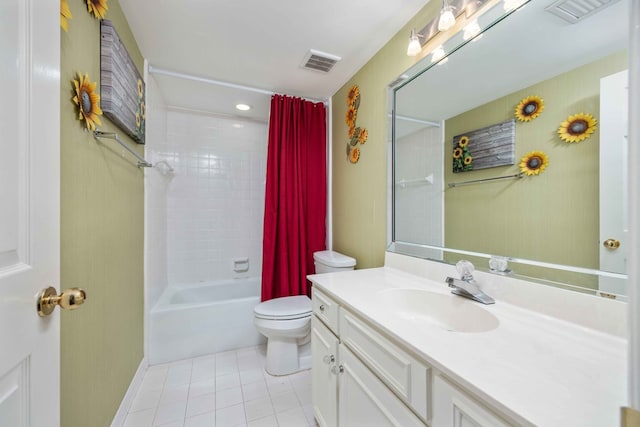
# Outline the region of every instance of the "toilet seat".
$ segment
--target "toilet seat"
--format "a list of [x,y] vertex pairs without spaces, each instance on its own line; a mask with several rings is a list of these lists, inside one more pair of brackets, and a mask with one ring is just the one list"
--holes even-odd
[[277,298],[260,303],[254,309],[254,313],[257,318],[273,320],[291,320],[303,318],[311,316],[312,310],[311,300],[305,295],[300,295],[296,296],[284,297]]

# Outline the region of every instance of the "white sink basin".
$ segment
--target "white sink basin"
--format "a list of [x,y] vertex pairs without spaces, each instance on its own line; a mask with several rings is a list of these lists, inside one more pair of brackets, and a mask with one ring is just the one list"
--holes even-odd
[[445,294],[441,294],[419,289],[390,289],[378,292],[377,296],[383,300],[390,311],[404,319],[420,323],[428,323],[449,331],[471,333],[485,332],[495,329],[499,324],[497,317],[477,303],[459,296]]

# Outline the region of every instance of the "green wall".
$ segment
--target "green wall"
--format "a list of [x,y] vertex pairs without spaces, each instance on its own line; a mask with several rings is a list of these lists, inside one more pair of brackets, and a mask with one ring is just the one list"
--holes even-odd
[[[333,249],[356,258],[358,268],[369,268],[383,265],[386,246],[387,197],[386,193],[387,143],[387,85],[403,72],[423,57],[419,56],[412,58],[407,56],[406,51],[411,28],[421,29],[430,19],[438,14],[441,2],[431,1],[419,12],[365,65],[332,97],[332,185]],[[349,88],[355,84],[359,85],[361,100],[357,118],[357,126],[366,128],[368,132],[367,142],[360,147],[360,160],[354,165],[348,161],[345,147],[349,140],[345,116],[347,109],[346,95]]]
[[[72,14],[68,32],[61,31],[61,280],[63,287],[81,286],[87,291],[87,302],[80,310],[61,314],[61,425],[65,427],[109,426],[143,356],[143,202],[144,194],[143,175],[129,154],[124,155],[114,141],[97,142],[77,118],[72,82],[78,71],[89,74],[90,80],[98,82],[97,90],[100,94],[100,22],[87,13],[85,1],[68,1]],[[109,0],[107,18],[113,22],[130,55],[142,73],[143,59],[117,0]],[[102,115],[102,130],[118,132],[127,143],[137,145]],[[142,146],[137,146],[138,153],[143,153]]]
[[[569,144],[561,140],[557,134],[559,124],[572,114],[584,112],[599,118],[599,92],[600,78],[626,69],[628,65],[627,54],[624,50],[556,77],[518,91],[447,120],[445,126],[445,183],[518,174],[520,159],[532,150],[543,151],[549,158],[549,165],[540,175],[519,180],[507,180],[486,184],[447,188],[445,195],[445,246],[449,247],[581,267],[599,269],[599,131],[582,142]],[[540,116],[529,122],[516,121],[515,164],[456,174],[452,172],[452,141],[454,136],[513,118],[516,105],[528,95],[539,95],[544,101],[544,109]],[[598,283],[576,283],[574,278],[570,283],[594,286]],[[557,280],[558,272],[550,272]],[[545,277],[542,271],[536,277]],[[523,265],[517,271],[523,273]]]

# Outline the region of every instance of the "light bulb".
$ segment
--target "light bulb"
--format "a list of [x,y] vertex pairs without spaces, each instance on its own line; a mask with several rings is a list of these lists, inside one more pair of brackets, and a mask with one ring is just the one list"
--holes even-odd
[[432,55],[431,62],[433,63],[437,62],[441,60],[445,57],[445,52],[442,46],[443,45],[440,45],[433,50]]
[[463,38],[464,40],[468,40],[473,38],[480,33],[481,29],[476,19],[472,21],[468,25],[464,27],[464,31]]
[[422,48],[417,35],[416,34],[414,30],[412,30],[410,38],[410,41],[407,50],[407,56],[412,56],[412,57],[417,55],[421,52]]
[[452,27],[456,23],[455,17],[453,13],[453,7],[447,4],[443,6],[443,7],[440,13],[440,17],[438,23],[438,30],[442,32],[442,31],[446,31]]
[[503,9],[507,12],[517,8],[526,2],[526,0],[504,0]]

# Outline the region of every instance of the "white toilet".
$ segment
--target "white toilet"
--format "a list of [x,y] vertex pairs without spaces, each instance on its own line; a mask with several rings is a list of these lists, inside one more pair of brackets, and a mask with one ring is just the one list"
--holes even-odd
[[[254,323],[258,331],[267,338],[267,350],[265,371],[272,375],[285,375],[294,373],[311,367],[310,334],[310,328],[312,309],[311,300],[305,295],[276,298],[259,304],[254,309]],[[317,274],[338,271],[353,270],[356,262],[353,258],[331,251],[321,251],[313,254]]]

